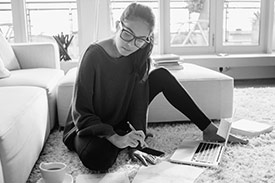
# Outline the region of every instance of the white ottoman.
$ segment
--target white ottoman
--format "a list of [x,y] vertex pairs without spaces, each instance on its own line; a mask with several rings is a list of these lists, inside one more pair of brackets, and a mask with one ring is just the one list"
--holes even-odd
[[[176,77],[192,97],[205,114],[211,119],[215,119],[228,118],[232,116],[233,102],[233,91],[234,87],[233,78],[221,73],[199,66],[192,64],[187,63],[183,63],[183,70],[171,70],[172,74]],[[185,121],[189,119],[168,103],[162,93],[153,100],[149,107],[149,112],[148,121],[152,122]],[[69,106],[71,102],[72,97],[73,85],[75,80],[77,68],[71,68],[67,73],[60,83],[58,88],[57,105],[58,109],[59,125],[63,128],[68,114]]]
[[71,103],[73,90],[73,86],[75,82],[76,77],[77,67],[70,69],[62,79],[60,80],[57,91],[57,101],[58,119],[59,125],[60,127],[64,127],[68,114],[70,105]]
[[[215,119],[228,118],[232,116],[233,104],[233,96],[234,82],[233,78],[221,73],[214,71],[210,69],[195,65],[194,64],[184,63],[182,70],[171,70],[172,74],[177,78],[203,112],[211,119]],[[153,122],[183,121],[190,120],[172,106],[165,98],[163,94],[161,93],[152,101],[149,107],[149,111],[148,122]]]

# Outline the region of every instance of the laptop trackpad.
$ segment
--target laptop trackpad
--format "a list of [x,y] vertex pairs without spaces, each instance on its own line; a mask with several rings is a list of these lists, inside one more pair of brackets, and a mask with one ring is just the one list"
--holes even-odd
[[200,142],[201,141],[184,141],[183,144],[178,147],[171,157],[170,160],[176,162],[188,162],[192,159],[194,152],[195,154],[196,149]]

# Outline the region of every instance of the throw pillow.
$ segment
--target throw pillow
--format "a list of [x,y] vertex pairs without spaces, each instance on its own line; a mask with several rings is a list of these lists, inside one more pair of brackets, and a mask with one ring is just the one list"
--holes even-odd
[[2,61],[5,67],[9,70],[13,70],[20,69],[19,63],[15,55],[11,46],[7,41],[0,31],[0,58],[2,58]]
[[7,77],[9,77],[11,73],[10,72],[9,70],[5,68],[4,64],[1,58],[0,59],[0,79]]

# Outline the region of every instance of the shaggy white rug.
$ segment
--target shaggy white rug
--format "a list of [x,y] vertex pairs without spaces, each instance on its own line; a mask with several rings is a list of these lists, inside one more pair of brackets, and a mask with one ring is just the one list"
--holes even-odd
[[[273,132],[250,139],[249,145],[229,145],[221,164],[217,169],[207,169],[200,175],[196,181],[197,183],[220,182],[226,183],[237,182],[251,182],[256,183],[265,182],[275,182],[275,132]],[[275,80],[253,80],[248,81],[239,81],[235,82],[234,95],[234,105],[237,109],[235,116],[236,120],[242,118],[270,123],[275,126]],[[149,146],[165,151],[167,154],[171,154],[182,141],[187,140],[202,139],[202,132],[192,123],[162,123],[160,124],[153,124],[149,125],[149,131],[153,133],[154,137],[147,140]],[[38,167],[42,161],[62,161],[68,165],[68,173],[75,177],[79,174],[93,173],[83,166],[76,154],[68,151],[61,141],[62,136],[62,132],[55,130],[50,136],[27,182],[32,183],[36,182],[41,176]],[[125,151],[121,151],[117,161],[114,166],[110,169],[110,172],[119,171],[128,171],[130,180],[132,180],[140,166],[140,164],[131,161]]]

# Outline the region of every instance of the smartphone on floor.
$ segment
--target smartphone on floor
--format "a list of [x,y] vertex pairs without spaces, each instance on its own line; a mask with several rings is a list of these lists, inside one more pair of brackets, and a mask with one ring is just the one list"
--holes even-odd
[[140,150],[140,151],[144,152],[148,154],[152,154],[150,155],[161,157],[165,155],[165,153],[161,151],[147,147],[144,148]]

